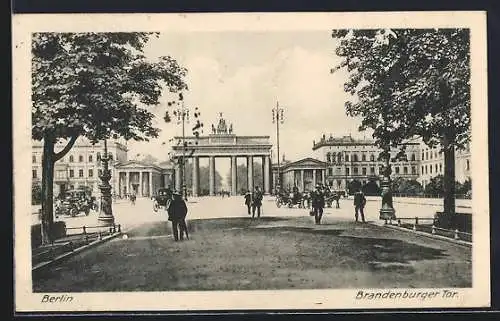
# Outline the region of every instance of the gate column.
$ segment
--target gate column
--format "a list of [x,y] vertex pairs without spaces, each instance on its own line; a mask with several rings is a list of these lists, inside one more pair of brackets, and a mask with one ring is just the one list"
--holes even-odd
[[231,195],[235,196],[236,194],[237,196],[237,158],[236,156],[232,156],[231,159]]
[[210,196],[214,196],[215,194],[215,158],[214,156],[210,156],[209,159],[209,194]]
[[248,156],[247,159],[247,174],[248,178],[247,181],[248,185],[248,189],[249,191],[253,191],[254,182],[253,181],[253,156]]
[[270,192],[270,158],[269,156],[265,156],[264,159],[264,168],[263,172],[264,172],[263,178],[264,188],[264,192],[265,194],[269,194]]
[[197,197],[199,192],[199,158],[196,156],[194,156],[193,159],[192,179],[192,193],[194,197]]

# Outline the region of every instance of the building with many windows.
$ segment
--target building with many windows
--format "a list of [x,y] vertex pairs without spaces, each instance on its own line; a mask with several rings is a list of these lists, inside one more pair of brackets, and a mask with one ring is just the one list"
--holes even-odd
[[[128,150],[124,141],[116,140],[108,140],[107,145],[111,175],[110,185],[112,186],[112,193],[123,197],[128,194],[135,194],[140,197],[150,197],[160,188],[174,185],[175,173],[174,166],[169,162],[164,162],[160,164],[151,164],[135,160],[128,160],[127,154]],[[102,172],[102,164],[101,157],[104,151],[103,141],[93,144],[84,137],[80,137],[66,155],[55,163],[54,178],[54,195],[57,196],[67,190],[83,187],[89,187],[94,195],[98,195],[100,192],[98,187],[101,181],[99,177]],[[33,141],[32,146],[32,181],[36,184],[41,183],[43,142]],[[59,152],[66,146],[66,142],[61,141],[55,147],[55,152]]]
[[[55,163],[54,176],[54,195],[56,196],[67,190],[77,188],[84,186],[90,187],[93,193],[98,193],[99,176],[102,171],[102,165],[101,158],[104,150],[103,141],[93,144],[84,137],[79,137],[74,145],[66,155]],[[110,160],[111,180],[110,182],[111,186],[115,186],[116,182],[115,164],[127,161],[127,148],[123,142],[110,140],[107,142],[108,153]],[[41,181],[42,173],[42,164],[43,142],[32,141],[32,178],[34,183]],[[55,149],[56,154],[66,146],[66,141],[61,141],[56,144]]]
[[[313,158],[307,158],[291,162],[283,160],[280,165],[280,173],[281,181],[284,187],[296,186],[305,190],[310,190],[316,182],[323,182],[336,190],[347,190],[350,183],[356,180],[363,185],[370,181],[379,181],[383,164],[379,159],[379,154],[383,151],[376,146],[374,141],[370,139],[356,139],[350,136],[335,137],[323,135],[319,141],[313,141],[312,154]],[[401,160],[392,163],[392,179],[401,178],[417,180],[424,188],[433,176],[444,175],[444,164],[443,153],[439,151],[439,147],[430,148],[419,139],[414,139],[404,143],[405,157]],[[470,159],[470,151],[468,147],[465,151],[456,151],[456,181],[463,182],[471,176]],[[277,176],[278,168],[277,164],[273,164],[273,181],[277,187]],[[401,149],[397,148],[392,151],[393,156]]]
[[[356,180],[363,185],[372,180],[377,181],[380,175],[383,165],[383,161],[379,160],[379,154],[383,151],[376,146],[373,140],[367,139],[356,139],[350,136],[335,137],[323,135],[319,141],[313,141],[313,153],[316,159],[320,160],[326,163],[326,184],[337,190],[347,190],[348,184],[352,181]],[[408,142],[404,144],[405,150],[405,155],[403,159],[392,164],[393,176],[409,179],[417,179],[419,174],[418,170],[420,151],[420,142]],[[395,149],[393,152],[393,156],[399,151]]]
[[[421,155],[420,170],[420,174],[418,180],[424,187],[428,184],[433,177],[440,175],[444,175],[444,155],[440,150],[440,146],[438,146],[431,148],[421,142],[420,151]],[[463,150],[455,150],[455,180],[461,183],[471,178],[471,170],[470,161],[471,155],[469,145]]]

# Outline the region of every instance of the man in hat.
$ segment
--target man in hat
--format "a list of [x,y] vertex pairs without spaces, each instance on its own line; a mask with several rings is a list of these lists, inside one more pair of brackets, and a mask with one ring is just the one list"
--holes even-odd
[[315,219],[315,224],[321,224],[321,221],[325,204],[325,199],[320,184],[317,184],[314,190],[311,194],[312,205]]
[[245,205],[247,206],[247,212],[249,216],[251,214],[252,200],[252,195],[250,191],[248,190],[245,195],[244,197],[245,201]]
[[358,212],[360,212],[361,216],[362,222],[365,223],[364,208],[366,204],[366,199],[364,193],[358,188],[355,193],[354,196],[355,216],[355,221],[358,222]]
[[354,194],[354,216],[356,220],[357,223],[358,221],[358,212],[361,213],[361,220],[364,224],[366,222],[365,219],[365,215],[364,210],[366,203],[366,198],[360,188],[358,188]]
[[254,218],[255,214],[256,209],[257,211],[257,218],[260,218],[263,195],[262,192],[259,187],[260,186],[256,186],[255,191],[253,195],[252,204],[252,218]]
[[182,194],[178,191],[174,191],[173,198],[168,208],[168,220],[172,222],[172,228],[175,241],[182,240],[184,239],[184,232],[188,240],[189,237],[185,219],[187,215],[187,207],[186,202],[182,198]]

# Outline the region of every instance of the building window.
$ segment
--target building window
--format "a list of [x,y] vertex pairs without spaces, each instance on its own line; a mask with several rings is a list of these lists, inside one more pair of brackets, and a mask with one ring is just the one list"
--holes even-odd
[[405,165],[403,168],[403,172],[406,176],[408,173],[408,169]]
[[354,167],[353,170],[354,175],[357,175],[358,173],[358,168],[356,167]]
[[373,176],[375,173],[375,167],[371,167],[370,170],[370,172]]
[[354,154],[352,157],[352,161],[355,162],[359,161],[358,160],[357,154]]
[[399,166],[396,166],[395,169],[395,173],[398,174],[399,174]]
[[79,177],[82,178],[84,177],[84,173],[83,169],[80,169],[79,172]]
[[429,158],[428,152],[426,150],[425,155],[425,159],[428,160]]
[[69,173],[70,178],[73,178],[74,176],[74,171],[75,170],[71,169],[70,168]]
[[348,168],[346,168],[346,176],[349,176],[350,174],[350,169]]
[[433,164],[429,165],[429,171],[431,175],[432,173],[432,167],[433,169],[432,165]]
[[36,157],[34,154],[32,157],[32,163],[36,163]]
[[326,157],[326,161],[329,162],[331,162],[331,154],[329,153],[327,153]]
[[97,152],[97,161],[100,161],[101,160],[101,156],[100,152]]
[[421,160],[424,160],[424,152],[422,150],[422,155]]
[[330,168],[328,170],[328,175],[331,176],[333,175],[333,170],[334,169]]
[[434,157],[437,158],[437,151],[434,152]]
[[433,154],[431,150],[430,153],[429,158],[432,159],[433,158]]
[[364,154],[362,154],[362,160],[363,162],[366,161],[366,155]]
[[83,162],[84,160],[84,159],[83,155],[79,155],[79,162]]
[[417,174],[416,171],[416,167],[414,166],[412,166],[412,173],[413,175]]
[[345,157],[345,161],[348,162],[349,162],[349,155],[346,155]]
[[415,154],[412,154],[411,159],[413,161],[417,160],[416,159],[416,158]]
[[424,174],[424,166],[422,166],[421,169],[421,173]]
[[470,169],[470,162],[467,158],[466,163],[466,170],[469,171]]
[[73,155],[70,155],[69,158],[69,162],[74,162],[74,158]]
[[93,162],[93,155],[89,155],[88,158],[88,162]]
[[34,169],[32,171],[32,178],[35,178],[33,179],[37,178],[37,171],[38,170]]
[[372,153],[370,156],[370,161],[373,162],[375,161],[375,157]]
[[93,169],[88,169],[88,177],[93,177]]
[[440,162],[439,167],[439,172],[442,173],[442,165]]
[[438,164],[435,164],[435,173],[438,173]]
[[342,162],[342,154],[339,152],[337,155],[338,162]]
[[367,169],[363,167],[362,170],[362,175],[366,175],[367,173]]

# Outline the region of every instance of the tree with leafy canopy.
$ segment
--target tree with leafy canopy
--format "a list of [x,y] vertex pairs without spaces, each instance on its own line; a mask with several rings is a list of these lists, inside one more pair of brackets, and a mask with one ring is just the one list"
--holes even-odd
[[[152,120],[154,115],[144,107],[159,104],[159,99],[165,87],[173,93],[188,89],[184,81],[187,70],[181,67],[173,58],[166,56],[153,61],[148,60],[143,54],[143,50],[150,37],[158,34],[134,32],[125,33],[34,33],[32,39],[32,139],[43,141],[42,176],[42,228],[43,244],[51,243],[51,231],[53,224],[53,190],[54,164],[71,149],[78,137],[84,136],[94,143],[103,139],[123,137],[127,140],[146,140],[150,137],[157,137],[159,130],[153,126]],[[66,140],[67,144],[62,150],[56,153],[54,147],[58,140]]]
[[334,30],[332,36],[339,41],[335,54],[342,58],[341,63],[331,70],[347,69],[349,77],[343,88],[355,98],[346,102],[347,115],[363,117],[359,130],[372,129],[376,144],[385,150],[381,155],[387,162],[390,157],[388,146],[397,147],[409,139],[420,137],[429,147],[440,146],[444,154],[445,177],[444,182],[444,211],[448,214],[455,214],[454,184],[455,180],[455,150],[465,148],[470,139],[470,38],[468,29],[372,29],[368,30]]

